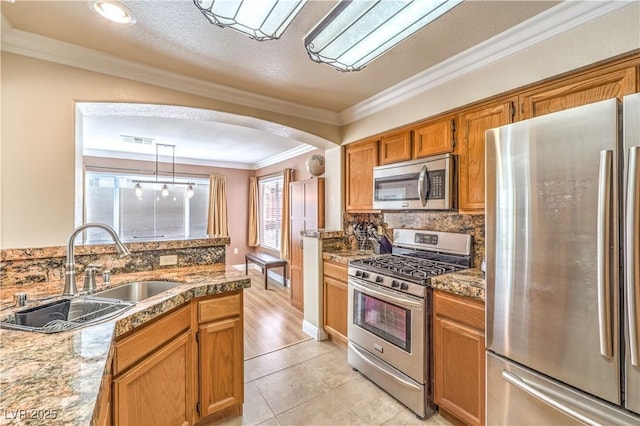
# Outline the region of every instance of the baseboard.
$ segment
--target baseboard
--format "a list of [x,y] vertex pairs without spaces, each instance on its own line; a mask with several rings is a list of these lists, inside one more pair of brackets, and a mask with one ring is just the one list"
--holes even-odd
[[[284,279],[282,275],[277,273],[276,271],[271,271],[271,270],[267,272],[269,278],[286,287],[290,286],[290,283],[288,279],[286,280],[287,284],[283,284]],[[230,265],[235,269],[242,272],[245,272],[245,264],[239,264],[235,265]],[[256,270],[262,273],[260,266],[253,264],[249,264],[248,267],[250,269]]]
[[328,339],[327,333],[322,329],[317,328],[316,326],[305,320],[303,320],[302,329],[305,333],[313,338],[317,341],[323,341]]

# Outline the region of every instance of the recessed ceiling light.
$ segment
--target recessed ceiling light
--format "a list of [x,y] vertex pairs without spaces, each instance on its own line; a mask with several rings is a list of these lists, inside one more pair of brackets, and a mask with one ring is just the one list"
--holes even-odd
[[114,1],[110,1],[98,1],[94,3],[94,7],[97,12],[104,17],[114,22],[119,23],[130,23],[132,24],[136,22],[135,16],[133,14],[127,7],[118,2]]

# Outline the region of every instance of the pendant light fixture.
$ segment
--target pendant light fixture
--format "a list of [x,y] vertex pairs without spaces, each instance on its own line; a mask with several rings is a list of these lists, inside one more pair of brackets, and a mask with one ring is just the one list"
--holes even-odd
[[230,28],[258,41],[278,39],[305,4],[307,0],[194,0],[195,5],[213,25]]
[[[175,182],[175,145],[163,144],[156,143],[155,177],[155,180],[132,180],[135,185],[135,193],[136,197],[141,198],[143,193],[142,185],[143,183],[162,184],[161,195],[163,198],[167,198],[170,194],[169,185],[185,185],[187,186],[185,194],[188,198],[192,198],[194,194],[194,189],[195,183],[191,182]],[[172,181],[162,181],[158,179],[159,173],[159,147],[172,148]]]
[[450,10],[464,0],[377,0],[341,0],[308,34],[304,40],[305,47],[311,59],[315,61],[328,64],[341,71],[359,71],[370,62]]

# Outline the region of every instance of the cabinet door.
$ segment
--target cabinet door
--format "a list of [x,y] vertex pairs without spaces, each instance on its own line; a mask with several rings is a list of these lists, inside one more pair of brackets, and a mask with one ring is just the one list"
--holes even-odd
[[324,327],[328,334],[331,335],[332,339],[344,344],[347,344],[347,302],[348,290],[347,283],[327,276],[325,275],[323,280],[324,308]]
[[485,395],[485,350],[484,327],[484,308],[483,303],[435,291],[434,304],[435,315],[433,336],[434,340],[434,359],[435,373],[434,398],[437,405],[443,410],[470,425],[484,425]]
[[191,415],[194,404],[192,392],[191,349],[191,332],[186,332],[181,335],[155,352],[114,380],[113,386],[114,420],[114,425],[156,425],[160,424],[187,425],[191,424]]
[[465,213],[484,213],[485,179],[485,130],[512,123],[515,112],[515,104],[516,98],[511,98],[506,100],[490,104],[461,113],[459,117],[460,133],[459,158],[459,211]]
[[405,131],[401,132],[383,136],[380,140],[380,163],[381,165],[410,160],[412,155],[411,148],[411,131]]
[[290,302],[293,307],[303,312],[304,302],[303,272],[303,269],[299,267],[293,267],[293,265],[290,269],[291,281],[290,279],[291,285]]
[[616,70],[617,71],[599,70],[586,74],[531,90],[519,96],[523,118],[531,118],[616,97],[621,100],[623,96],[636,92],[636,71],[634,66]]
[[347,211],[365,211],[372,210],[373,202],[373,167],[378,165],[378,140],[372,140],[365,142],[347,145],[345,148],[345,202]]
[[199,354],[200,376],[200,406],[202,417],[213,414],[230,407],[243,403],[243,344],[242,317],[235,317],[206,324],[199,326]]
[[421,126],[414,131],[413,158],[420,158],[428,156],[452,152],[454,148],[454,138],[455,122],[453,117],[448,117],[432,121]]

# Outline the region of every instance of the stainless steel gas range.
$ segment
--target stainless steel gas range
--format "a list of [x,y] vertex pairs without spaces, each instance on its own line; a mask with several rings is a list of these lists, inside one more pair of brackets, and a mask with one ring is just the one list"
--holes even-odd
[[471,267],[471,239],[470,235],[418,230],[401,229],[394,231],[393,253],[350,261],[348,269],[348,363],[409,408],[422,418],[430,416],[433,412],[431,389],[431,338],[431,298],[430,277]]

